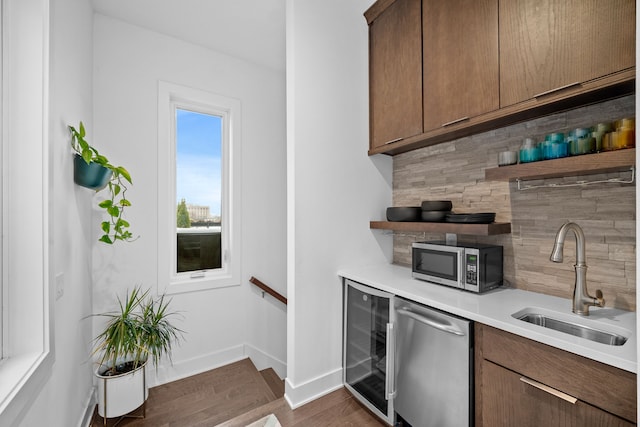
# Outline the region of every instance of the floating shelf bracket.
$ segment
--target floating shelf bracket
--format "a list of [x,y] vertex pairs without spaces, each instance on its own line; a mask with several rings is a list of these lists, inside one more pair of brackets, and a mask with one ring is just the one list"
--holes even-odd
[[537,185],[521,185],[525,181],[521,179],[516,179],[517,185],[517,189],[521,191],[534,189],[545,188],[558,188],[569,187],[584,186],[594,184],[611,183],[626,184],[630,184],[634,183],[635,179],[635,167],[633,166],[628,170],[631,174],[630,178],[627,180],[620,178],[612,178],[603,180],[585,181],[578,181],[574,183],[552,183]]

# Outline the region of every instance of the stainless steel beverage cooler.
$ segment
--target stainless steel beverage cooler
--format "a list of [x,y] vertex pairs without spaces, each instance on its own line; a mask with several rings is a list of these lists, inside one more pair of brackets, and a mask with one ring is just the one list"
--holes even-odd
[[395,422],[393,396],[394,342],[393,295],[345,279],[344,296],[344,328],[343,381],[347,389],[372,411],[392,426]]

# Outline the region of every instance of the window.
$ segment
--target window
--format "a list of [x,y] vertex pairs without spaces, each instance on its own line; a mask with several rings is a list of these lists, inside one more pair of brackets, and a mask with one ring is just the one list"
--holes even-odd
[[177,293],[240,284],[240,211],[239,207],[240,175],[240,104],[237,100],[199,90],[163,82],[159,82],[159,165],[158,184],[159,188],[158,207],[159,244],[158,257],[160,292]]
[[175,136],[176,154],[176,201],[177,273],[221,269],[223,253],[221,232],[223,219],[221,215],[222,175],[222,164],[221,160],[223,132],[222,133],[223,117],[179,108],[175,110],[176,130]]
[[[50,375],[54,357],[51,330],[52,301],[49,297],[49,199],[49,153],[48,80],[49,12],[47,0],[1,0],[2,24],[1,116],[2,204],[2,258],[1,293],[2,359],[0,363],[0,425],[17,425]],[[28,169],[23,164],[32,164]]]

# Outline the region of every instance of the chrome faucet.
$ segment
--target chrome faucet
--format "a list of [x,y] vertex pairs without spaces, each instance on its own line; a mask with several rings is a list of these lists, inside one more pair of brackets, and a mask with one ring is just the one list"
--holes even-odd
[[563,261],[563,248],[566,235],[569,230],[573,230],[576,240],[576,264],[574,265],[576,276],[573,297],[573,304],[572,311],[578,315],[589,316],[589,306],[596,306],[603,307],[605,303],[602,292],[597,289],[595,298],[589,295],[587,289],[586,274],[587,270],[586,259],[585,239],[583,231],[576,223],[571,222],[567,222],[560,227],[557,233],[553,249],[549,259],[554,262],[559,263]]

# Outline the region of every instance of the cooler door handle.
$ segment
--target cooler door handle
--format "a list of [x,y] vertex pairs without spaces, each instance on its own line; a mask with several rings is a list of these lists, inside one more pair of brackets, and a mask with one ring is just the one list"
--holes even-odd
[[386,366],[385,389],[385,396],[386,400],[390,400],[394,398],[396,394],[395,385],[395,329],[393,323],[387,323],[386,328]]

